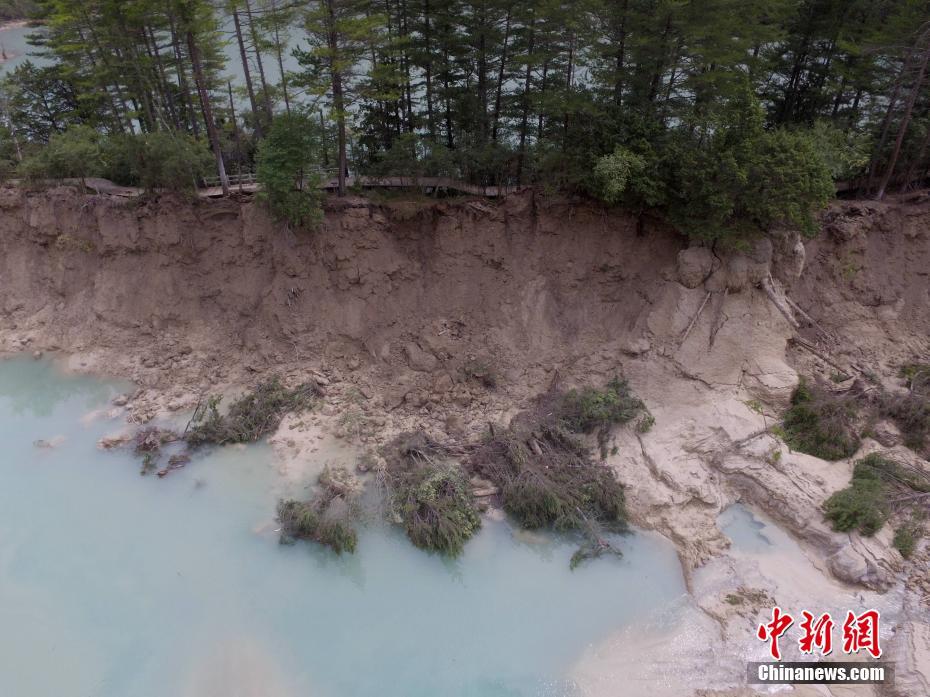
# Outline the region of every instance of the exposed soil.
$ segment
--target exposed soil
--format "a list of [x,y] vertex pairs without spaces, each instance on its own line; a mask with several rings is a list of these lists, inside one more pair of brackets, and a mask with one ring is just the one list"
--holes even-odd
[[[625,376],[656,417],[655,427],[645,435],[627,427],[614,433],[610,461],[627,488],[628,505],[635,524],[659,531],[675,542],[698,605],[720,633],[719,651],[731,653],[754,642],[751,623],[723,613],[726,594],[750,582],[781,603],[795,602],[800,591],[775,573],[742,567],[716,523],[719,512],[737,500],[766,513],[794,537],[823,582],[886,592],[888,644],[899,664],[898,695],[927,694],[930,687],[926,544],[907,565],[891,547],[888,528],[872,539],[832,532],[823,521],[820,504],[849,481],[853,460],[831,463],[793,452],[767,432],[801,374],[871,376],[894,389],[899,364],[930,353],[930,198],[924,195],[882,203],[838,203],[825,215],[823,235],[804,244],[788,232],[755,242],[741,253],[693,247],[664,224],[576,201],[547,199],[529,192],[501,200],[400,201],[377,204],[362,198],[332,200],[320,231],[286,235],[252,201],[121,200],[63,189],[28,194],[11,188],[0,190],[0,352],[56,353],[73,369],[119,375],[141,386],[127,404],[129,420],[142,424],[163,412],[188,410],[205,394],[234,391],[275,373],[292,385],[312,378],[326,390],[326,406],[309,417],[288,417],[272,440],[288,475],[297,478],[339,439],[361,453],[400,432],[422,427],[438,439],[478,437],[490,423],[503,423],[553,385],[603,384],[616,373]],[[863,452],[887,448],[920,462],[892,439],[884,445],[866,438]],[[492,388],[466,367],[477,361],[495,374]],[[712,674],[703,688],[722,687]]]

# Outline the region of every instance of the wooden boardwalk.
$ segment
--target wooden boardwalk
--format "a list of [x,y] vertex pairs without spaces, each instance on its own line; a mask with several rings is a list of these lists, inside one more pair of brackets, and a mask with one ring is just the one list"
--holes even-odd
[[[431,191],[443,190],[490,198],[496,198],[527,189],[527,186],[484,186],[471,184],[447,177],[384,177],[360,176],[346,178],[346,189],[419,189]],[[75,178],[67,178],[56,181],[60,184],[85,187],[98,194],[130,198],[138,197],[144,193],[143,188],[122,186],[106,179],[95,177],[89,177],[83,180]],[[262,187],[255,180],[254,175],[243,175],[241,180],[236,176],[230,177],[230,193],[254,194]],[[198,189],[198,197],[203,198],[222,198],[223,191],[216,177],[205,180],[206,186]],[[338,180],[334,178],[323,181],[319,189],[326,191],[336,191],[338,187]],[[13,184],[18,184],[18,180],[9,180]]]
[[[525,189],[525,186],[488,186],[474,185],[447,177],[387,177],[360,176],[346,178],[346,189],[407,189],[446,190],[490,198],[496,198]],[[252,178],[244,179],[241,184],[232,177],[230,183],[230,192],[253,193],[259,190],[261,186]],[[210,186],[199,190],[199,196],[207,198],[216,198],[224,195],[215,177],[206,181]],[[327,191],[336,191],[338,187],[338,178],[332,178],[323,182],[320,188]]]

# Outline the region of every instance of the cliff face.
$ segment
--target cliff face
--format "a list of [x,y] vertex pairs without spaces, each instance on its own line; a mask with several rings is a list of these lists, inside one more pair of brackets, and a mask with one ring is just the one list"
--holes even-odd
[[247,352],[257,367],[305,356],[353,356],[360,361],[393,363],[408,342],[430,342],[435,336],[460,345],[454,352],[480,349],[496,355],[520,354],[540,363],[572,350],[643,331],[646,307],[653,303],[669,269],[673,269],[680,242],[667,230],[651,229],[637,237],[631,219],[566,205],[539,212],[530,198],[513,199],[493,208],[483,203],[377,206],[352,198],[330,210],[323,228],[315,233],[284,234],[253,203],[164,201],[135,205],[99,198],[84,198],[64,189],[30,196],[7,190],[3,193],[0,237],[3,316],[26,333],[38,326],[63,348],[137,337],[183,334],[196,350]]
[[[72,367],[118,374],[142,386],[130,403],[131,418],[140,422],[163,410],[191,407],[198,397],[274,373],[295,381],[313,373],[328,385],[326,420],[363,419],[354,436],[369,446],[403,429],[426,428],[443,437],[477,437],[489,422],[503,422],[552,384],[598,384],[622,372],[650,407],[657,421],[650,433],[617,432],[609,462],[624,483],[633,520],[674,540],[688,574],[705,564],[726,566],[713,585],[696,578],[698,602],[723,628],[727,642],[751,642],[753,627],[720,611],[722,598],[750,574],[730,559],[716,516],[735,500],[767,512],[798,539],[815,565],[843,581],[885,590],[901,583],[902,564],[890,546],[890,530],[872,539],[834,533],[824,524],[820,508],[825,498],[848,482],[853,462],[829,463],[793,452],[767,432],[801,373],[829,376],[835,367],[892,381],[901,362],[930,357],[930,200],[924,195],[882,203],[838,203],[824,215],[824,233],[804,244],[789,233],[757,241],[738,253],[692,246],[659,222],[526,193],[494,204],[482,201],[382,203],[356,198],[330,202],[321,230],[288,235],[252,201],[124,201],[61,189],[31,194],[4,188],[0,193],[0,351],[62,351]],[[804,602],[804,590],[755,572],[751,584],[773,592],[780,602]],[[494,390],[467,378],[463,366],[478,359],[500,377]],[[287,458],[314,458],[315,446],[288,432]],[[907,641],[921,643],[900,614]],[[907,679],[925,687],[928,679],[917,670]],[[909,571],[917,586],[930,580]],[[883,447],[867,439],[865,450]]]

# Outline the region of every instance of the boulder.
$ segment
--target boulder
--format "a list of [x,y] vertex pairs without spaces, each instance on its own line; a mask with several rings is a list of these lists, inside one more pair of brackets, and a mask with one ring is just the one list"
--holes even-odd
[[423,350],[416,342],[410,342],[404,345],[405,356],[409,367],[415,371],[426,372],[431,372],[438,367],[438,360],[433,354]]
[[696,288],[704,282],[714,269],[715,259],[710,249],[703,247],[691,247],[678,253],[678,278],[680,283],[690,289]]

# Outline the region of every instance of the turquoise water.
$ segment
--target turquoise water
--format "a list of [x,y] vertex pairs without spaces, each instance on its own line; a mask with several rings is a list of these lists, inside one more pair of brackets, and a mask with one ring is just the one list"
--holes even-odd
[[736,549],[743,552],[758,554],[772,551],[773,543],[766,531],[769,526],[758,519],[751,511],[741,504],[733,504],[720,513],[718,520],[718,525],[723,533],[730,539]]
[[[502,522],[489,522],[455,563],[415,550],[401,534],[373,525],[362,534],[357,554],[343,559],[309,545],[280,546],[273,531],[272,511],[284,488],[266,446],[216,451],[162,480],[139,476],[139,463],[125,452],[100,452],[95,440],[122,427],[121,421],[89,420],[85,415],[106,406],[120,387],[88,378],[61,375],[45,362],[16,359],[0,363],[0,692],[8,697],[357,697],[574,695],[568,671],[586,646],[677,601],[685,591],[674,548],[658,538],[639,533],[621,540],[625,558],[597,560],[571,573],[568,562],[574,547],[562,540],[526,538]],[[53,448],[36,447],[37,439],[56,444]]]
[[[0,40],[9,57],[9,61],[0,63],[0,75],[13,70],[27,60],[41,66],[49,63],[48,59],[36,53],[39,49],[28,44],[27,39],[30,34],[40,33],[42,28],[12,26],[0,29]],[[221,18],[221,34],[223,41],[223,49],[226,59],[225,73],[235,86],[244,87],[245,81],[238,44],[235,38],[232,16]],[[293,36],[281,37],[286,46],[281,52],[285,70],[290,71],[299,71],[300,65],[291,53],[302,37],[302,32],[295,28],[290,32]],[[263,66],[269,83],[277,85],[280,81],[280,72],[276,56],[271,50],[262,54]],[[253,60],[251,67],[253,79],[258,90],[258,72]]]
[[0,75],[13,70],[27,60],[31,60],[39,65],[47,63],[43,58],[30,54],[38,50],[27,42],[28,35],[36,33],[36,29],[23,26],[12,26],[0,29],[0,43],[8,56],[8,61],[0,63]]

